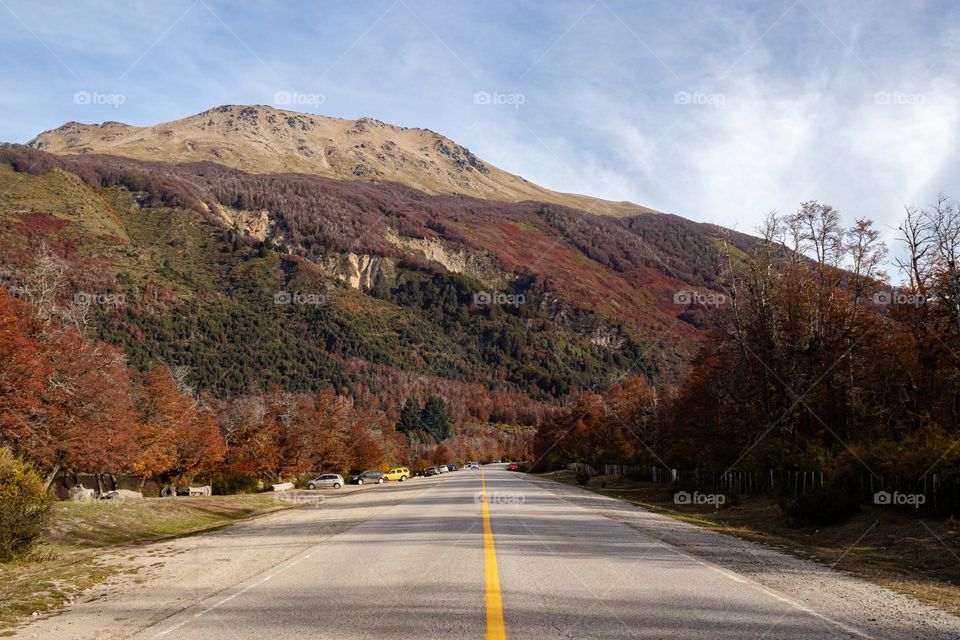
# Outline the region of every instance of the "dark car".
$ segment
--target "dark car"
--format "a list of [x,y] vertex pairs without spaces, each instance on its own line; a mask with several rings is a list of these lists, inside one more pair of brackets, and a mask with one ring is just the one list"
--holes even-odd
[[519,465],[516,463],[509,463],[507,466],[507,470],[512,471],[519,471]]
[[427,468],[424,472],[424,476],[428,477],[438,475],[441,473],[437,467],[429,467],[431,468]]
[[459,467],[455,464],[449,464],[448,466],[447,464],[448,470],[449,471],[457,471]]
[[372,484],[381,484],[386,481],[385,476],[382,472],[376,471],[366,471],[351,478],[351,483],[360,485],[369,483]]

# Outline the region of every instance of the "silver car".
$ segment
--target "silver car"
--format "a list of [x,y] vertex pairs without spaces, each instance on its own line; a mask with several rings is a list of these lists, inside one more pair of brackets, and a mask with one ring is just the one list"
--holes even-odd
[[344,480],[342,476],[337,474],[324,474],[310,481],[306,485],[307,489],[314,489],[327,487],[331,487],[335,489],[340,489],[344,484]]

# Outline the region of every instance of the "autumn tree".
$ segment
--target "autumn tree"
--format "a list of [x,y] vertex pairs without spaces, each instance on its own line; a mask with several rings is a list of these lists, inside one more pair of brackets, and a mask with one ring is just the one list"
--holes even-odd
[[143,375],[139,392],[138,405],[140,416],[136,437],[138,452],[132,467],[144,479],[155,478],[168,483],[184,478],[188,479],[198,472],[210,472],[225,456],[225,445],[212,413],[194,397],[181,395],[177,382],[166,367],[154,367]]
[[35,337],[39,331],[26,304],[15,299],[4,289],[0,288],[0,444],[11,447],[15,452],[31,454],[38,444],[34,431],[35,426],[42,418],[42,401],[46,392],[45,381],[50,371],[41,346]]

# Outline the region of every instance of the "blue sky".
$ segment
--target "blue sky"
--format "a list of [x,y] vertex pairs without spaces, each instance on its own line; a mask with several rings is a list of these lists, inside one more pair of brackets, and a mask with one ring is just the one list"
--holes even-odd
[[904,204],[926,205],[941,191],[960,198],[960,85],[960,4],[953,2],[691,1],[553,0],[549,2],[418,0],[251,2],[173,0],[166,2],[48,2],[0,0],[0,140],[21,142],[67,121],[151,124],[186,116],[220,104],[269,104],[340,117],[371,116],[394,124],[427,127],[453,138],[490,162],[550,188],[633,202],[750,232],[768,210],[793,211],[802,200],[819,199],[840,208],[847,218],[873,218],[891,240]]

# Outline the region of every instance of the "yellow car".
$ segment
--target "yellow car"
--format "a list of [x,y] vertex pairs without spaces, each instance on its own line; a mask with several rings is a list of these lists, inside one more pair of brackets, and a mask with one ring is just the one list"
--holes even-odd
[[399,467],[390,470],[386,472],[385,476],[387,480],[396,481],[404,481],[410,478],[410,470],[405,467]]

